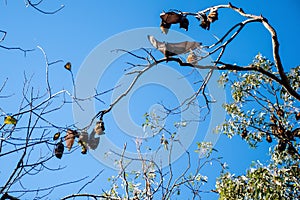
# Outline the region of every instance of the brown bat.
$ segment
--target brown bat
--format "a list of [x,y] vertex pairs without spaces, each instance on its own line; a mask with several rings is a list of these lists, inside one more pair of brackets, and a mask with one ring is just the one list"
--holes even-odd
[[171,56],[183,54],[187,53],[198,48],[201,48],[201,44],[203,43],[196,42],[184,41],[185,42],[173,43],[161,42],[155,39],[154,36],[152,36],[148,35],[148,39],[152,45],[154,47],[163,53],[167,58]]

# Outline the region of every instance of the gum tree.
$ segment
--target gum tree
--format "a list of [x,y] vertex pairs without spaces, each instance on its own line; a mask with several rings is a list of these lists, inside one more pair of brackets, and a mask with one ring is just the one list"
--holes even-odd
[[[42,198],[46,196],[59,186],[81,181],[86,181],[79,191],[61,198],[66,199],[84,197],[114,199],[169,199],[173,197],[189,194],[192,199],[201,198],[201,192],[213,192],[218,194],[220,199],[299,199],[300,184],[299,179],[299,144],[300,130],[298,126],[300,117],[298,106],[300,98],[299,89],[299,67],[292,68],[288,73],[283,66],[279,52],[279,44],[276,31],[265,17],[249,14],[229,3],[228,5],[219,5],[210,7],[195,13],[176,10],[160,13],[162,33],[168,34],[168,30],[175,24],[188,31],[190,24],[190,20],[199,20],[200,27],[208,31],[216,20],[223,21],[223,10],[230,10],[239,14],[243,19],[224,32],[223,36],[212,44],[202,44],[191,42],[166,43],[149,36],[150,43],[164,55],[159,56],[148,49],[143,49],[133,52],[129,52],[125,49],[119,50],[127,53],[135,59],[137,63],[129,63],[133,69],[127,74],[136,74],[128,88],[105,108],[96,114],[85,127],[78,127],[74,124],[62,125],[50,116],[62,114],[65,107],[71,103],[80,106],[81,102],[99,98],[103,94],[96,91],[93,96],[84,98],[77,98],[71,63],[63,63],[66,71],[71,74],[70,80],[73,84],[73,93],[65,89],[55,91],[49,78],[49,66],[62,64],[61,60],[49,61],[43,48],[37,47],[44,57],[46,72],[46,87],[40,91],[35,90],[31,83],[31,77],[24,76],[25,83],[22,89],[22,99],[15,113],[11,113],[1,104],[3,122],[1,126],[0,160],[10,155],[15,161],[14,165],[1,182],[0,192],[3,199],[15,199],[29,193],[38,198]],[[84,178],[43,188],[28,188],[23,183],[24,177],[40,175],[44,170],[57,171],[62,169],[59,165],[53,168],[47,165],[55,159],[63,159],[66,154],[74,154],[79,151],[84,154],[97,148],[99,141],[99,136],[103,135],[105,115],[111,112],[121,99],[129,93],[140,77],[153,67],[165,62],[176,63],[180,67],[186,67],[202,70],[208,69],[206,76],[198,80],[201,84],[196,92],[179,105],[184,111],[194,105],[201,99],[205,101],[206,116],[210,116],[210,109],[215,100],[209,93],[207,85],[211,80],[212,74],[217,71],[222,72],[218,82],[232,95],[231,99],[224,103],[224,108],[227,114],[226,121],[217,128],[219,134],[225,134],[230,138],[239,134],[250,146],[255,148],[258,143],[265,142],[270,143],[270,159],[267,165],[257,163],[250,167],[246,175],[236,176],[227,171],[225,166],[218,157],[212,154],[214,150],[210,143],[198,143],[194,153],[185,149],[184,158],[187,164],[177,173],[175,165],[169,160],[168,167],[164,168],[158,163],[151,159],[144,157],[141,152],[142,140],[135,140],[138,158],[126,157],[127,147],[126,143],[116,163],[119,169],[119,173],[109,179],[110,189],[100,191],[96,194],[88,194],[80,192],[85,186],[92,183],[97,177],[101,175],[101,171],[92,179],[88,181]],[[248,66],[222,62],[223,54],[245,27],[253,23],[263,26],[269,32],[272,43],[273,57],[268,59],[259,53]],[[157,141],[159,145],[157,151],[163,148],[172,156],[172,148],[175,143],[181,143],[176,136],[176,132],[179,126],[189,126],[182,121],[172,128],[159,125],[160,118],[154,113],[146,113],[143,127],[158,136]],[[207,181],[207,177],[201,174],[201,169],[212,161],[220,164],[221,174],[214,189],[210,191],[203,191],[202,186]],[[61,10],[63,6],[51,12],[41,10],[40,6],[43,2],[34,3],[27,1],[27,5],[44,14],[53,14]],[[129,171],[128,164],[134,161],[141,163],[141,171]],[[170,108],[165,107],[166,117],[178,114],[178,107]],[[217,57],[210,65],[201,65],[200,61],[210,56]],[[29,50],[0,46],[8,50],[20,50],[27,54]],[[21,190],[12,190],[17,184],[21,185]],[[3,35],[1,41],[5,40],[6,31],[0,31]],[[191,155],[197,153],[197,160],[191,159]],[[1,93],[3,100],[11,97]],[[5,80],[0,90],[2,92],[6,84]],[[92,134],[87,133],[88,128],[92,128]]]
[[[194,17],[200,21],[200,26],[208,30],[215,20],[221,20],[226,16],[218,15],[224,9],[229,9],[243,16],[245,20],[237,23],[224,34],[216,43],[205,46],[208,55],[217,55],[217,58],[211,66],[204,66],[198,65],[197,61],[201,59],[192,50],[186,62],[178,58],[166,57],[164,61],[173,61],[182,66],[194,67],[198,69],[211,69],[211,73],[216,70],[222,71],[219,82],[227,90],[231,91],[232,99],[224,103],[224,108],[228,116],[225,122],[217,128],[221,134],[225,134],[230,138],[236,135],[240,135],[250,146],[255,148],[258,143],[265,141],[271,143],[270,148],[270,152],[271,157],[268,166],[258,163],[251,167],[245,175],[235,176],[228,172],[222,173],[217,182],[215,192],[219,193],[219,199],[295,199],[299,198],[299,171],[299,118],[300,120],[299,105],[299,67],[293,68],[290,67],[290,71],[286,72],[281,60],[279,52],[279,44],[276,31],[263,15],[258,16],[245,13],[242,8],[238,8],[229,3],[228,5],[220,5],[211,7],[196,13],[173,11],[161,14],[161,27],[165,34],[172,24],[180,24],[181,28],[188,29],[188,17]],[[251,23],[257,23],[262,25],[269,32],[272,43],[273,58],[270,60],[259,54],[254,58],[253,62],[246,66],[222,62],[222,57],[226,49],[245,27]],[[210,80],[208,75],[202,86],[202,92],[205,92],[206,83]],[[208,106],[211,104],[207,101]]]
[[[191,42],[168,43],[156,40],[153,36],[149,36],[149,42],[165,56],[161,58],[155,57],[152,52],[146,49],[142,49],[146,54],[146,56],[133,52],[128,52],[131,56],[147,62],[142,70],[136,70],[137,75],[132,84],[133,85],[139,77],[152,67],[164,62],[174,62],[183,67],[196,68],[200,70],[209,69],[207,74],[197,92],[183,103],[180,107],[188,107],[200,98],[204,98],[207,108],[206,116],[210,114],[210,108],[213,103],[213,97],[208,95],[207,86],[213,73],[217,71],[223,72],[218,81],[226,90],[230,91],[232,98],[222,105],[227,113],[227,120],[217,128],[218,133],[226,135],[230,138],[238,134],[254,149],[258,143],[265,142],[270,143],[270,157],[269,164],[265,165],[258,162],[251,166],[246,175],[236,176],[226,171],[222,172],[212,192],[218,193],[220,199],[299,199],[299,139],[300,135],[298,122],[300,115],[298,107],[300,98],[299,89],[299,67],[292,68],[288,73],[283,66],[279,52],[279,44],[276,31],[265,17],[247,13],[229,3],[228,5],[219,5],[207,8],[196,13],[187,12],[175,10],[161,13],[161,22],[160,27],[163,33],[168,34],[169,29],[176,24],[188,31],[191,18],[199,21],[201,28],[209,30],[216,20],[223,21],[222,10],[228,9],[241,15],[245,19],[236,23],[213,44],[198,44]],[[253,23],[263,26],[269,33],[272,46],[273,58],[268,59],[259,53],[248,66],[222,62],[222,58],[226,50],[245,27]],[[199,61],[209,56],[215,56],[216,58],[211,65],[200,65]],[[166,114],[175,114],[178,107],[170,109],[166,108]],[[113,103],[107,110],[101,111],[105,114],[111,110],[115,104]],[[206,53],[199,52],[199,48],[204,49]],[[123,93],[124,97],[131,88]],[[182,59],[182,55],[186,55],[186,60]],[[131,65],[137,68],[141,64]],[[162,139],[162,143],[168,140]],[[149,121],[145,124],[149,126]]]
[[[251,166],[246,175],[235,176],[228,172],[222,172],[216,184],[216,189],[211,191],[218,193],[220,199],[299,199],[299,155],[299,142],[300,132],[298,120],[300,120],[299,103],[300,98],[299,89],[299,67],[292,68],[287,72],[283,66],[279,52],[279,44],[276,31],[265,17],[247,13],[229,3],[228,5],[219,5],[207,8],[196,13],[177,11],[162,12],[160,16],[161,20],[160,27],[163,33],[168,34],[169,29],[176,24],[187,31],[189,27],[189,21],[192,17],[199,21],[201,28],[209,30],[216,20],[223,21],[222,10],[229,9],[245,18],[231,27],[215,44],[201,44],[201,48],[207,50],[205,55],[199,53],[197,44],[190,42],[167,43],[159,41],[150,36],[149,40],[154,47],[164,54],[163,58],[155,58],[151,52],[144,49],[149,56],[145,57],[129,52],[133,56],[149,62],[142,71],[138,71],[141,76],[146,70],[163,62],[174,62],[183,67],[196,68],[200,70],[210,69],[197,92],[180,106],[187,107],[201,97],[205,99],[209,116],[213,98],[208,95],[207,84],[215,71],[223,72],[218,81],[226,90],[230,91],[232,97],[228,102],[224,102],[223,106],[227,114],[227,118],[225,122],[216,128],[218,132],[226,135],[230,138],[238,134],[254,149],[258,143],[265,142],[270,143],[270,157],[269,164],[264,165],[259,162]],[[245,27],[253,23],[262,25],[269,33],[272,46],[273,58],[269,60],[259,53],[248,66],[222,62],[222,58],[226,50]],[[204,66],[197,63],[208,56],[215,56],[216,58],[211,65]],[[177,108],[166,110],[168,114],[175,112]],[[176,56],[186,54],[186,60]]]

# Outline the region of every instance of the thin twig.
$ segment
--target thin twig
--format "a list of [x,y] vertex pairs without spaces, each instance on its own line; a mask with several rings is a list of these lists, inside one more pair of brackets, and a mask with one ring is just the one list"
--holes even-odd
[[58,12],[64,8],[66,6],[62,5],[61,6],[61,7],[53,11],[45,11],[37,7],[43,0],[39,1],[41,2],[36,3],[32,3],[31,0],[27,0],[28,5],[35,9],[36,10],[44,14],[50,14],[48,15],[54,14]]

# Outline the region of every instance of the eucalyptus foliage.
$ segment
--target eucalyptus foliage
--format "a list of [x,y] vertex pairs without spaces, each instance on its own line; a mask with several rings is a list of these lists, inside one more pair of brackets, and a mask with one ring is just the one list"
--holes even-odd
[[[300,198],[300,193],[299,140],[299,102],[286,91],[280,84],[258,72],[252,71],[243,72],[227,71],[220,76],[219,82],[226,88],[230,88],[232,99],[225,103],[224,107],[228,115],[227,121],[218,127],[218,131],[225,134],[230,138],[236,135],[240,135],[250,146],[255,148],[257,144],[265,141],[271,143],[270,148],[270,159],[269,164],[265,165],[256,162],[244,175],[237,176],[228,172],[224,172],[219,178],[216,184],[216,189],[219,194],[219,199],[296,199]],[[273,64],[259,53],[251,64],[272,72]],[[290,70],[287,76],[294,90],[299,91],[299,80],[300,66]],[[274,75],[278,76],[277,72],[273,72]]]

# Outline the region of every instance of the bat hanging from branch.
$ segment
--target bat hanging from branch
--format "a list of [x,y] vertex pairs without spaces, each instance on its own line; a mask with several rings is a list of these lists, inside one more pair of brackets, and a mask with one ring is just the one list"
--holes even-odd
[[186,15],[183,15],[180,11],[179,13],[173,12],[164,12],[160,14],[161,22],[160,27],[163,33],[166,34],[167,34],[171,26],[171,24],[175,24],[179,23],[181,28],[185,29],[187,32],[189,24],[189,20],[187,19]]
[[173,43],[161,42],[155,39],[154,36],[148,35],[148,39],[152,45],[154,47],[163,53],[165,56],[167,58],[171,56],[177,55],[184,54],[196,49],[200,49],[202,44],[202,43],[197,42],[183,41],[185,42]]

